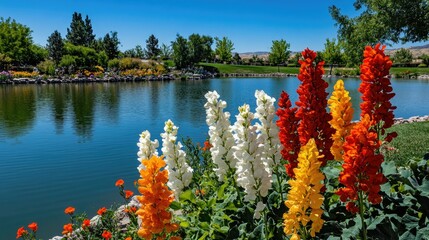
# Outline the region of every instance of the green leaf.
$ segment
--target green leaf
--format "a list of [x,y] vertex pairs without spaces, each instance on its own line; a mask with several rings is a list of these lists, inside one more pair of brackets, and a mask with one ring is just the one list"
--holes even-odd
[[424,178],[421,185],[416,188],[417,190],[421,191],[421,195],[428,197],[429,197],[429,180],[426,178]]
[[220,200],[221,199],[224,197],[224,193],[225,189],[228,185],[227,183],[224,183],[219,189],[217,192],[217,196]]
[[256,239],[254,240],[265,239],[263,232],[263,224],[259,224],[261,225],[258,225],[250,235],[249,238],[249,240]]
[[210,226],[207,222],[201,222],[199,225],[202,229],[207,230],[211,227]]
[[185,221],[181,222],[180,223],[180,227],[184,228],[188,228],[190,226],[189,222]]
[[180,202],[174,201],[170,204],[170,208],[174,210],[178,210],[181,209],[181,205]]
[[395,162],[391,161],[387,162],[383,162],[382,165],[382,169],[383,173],[387,178],[390,175],[397,174],[397,168]]
[[196,202],[196,199],[193,193],[192,189],[189,189],[189,190],[182,192],[179,197],[180,201],[188,201],[194,203]]
[[209,232],[208,231],[204,232],[204,234],[197,240],[202,240],[206,239],[206,238],[209,234]]

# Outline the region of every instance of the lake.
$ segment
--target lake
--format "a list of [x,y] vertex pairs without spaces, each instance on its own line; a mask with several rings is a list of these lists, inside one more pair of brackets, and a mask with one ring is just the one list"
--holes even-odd
[[[34,221],[39,224],[38,236],[45,239],[54,235],[60,235],[63,224],[68,223],[68,218],[64,213],[64,209],[69,206],[74,206],[77,212],[85,212],[91,217],[95,215],[98,208],[122,202],[115,185],[115,181],[120,178],[125,179],[125,187],[137,192],[131,184],[139,177],[137,170],[137,142],[142,131],[147,130],[161,142],[160,134],[163,130],[164,122],[170,118],[179,128],[179,136],[189,136],[196,142],[202,143],[206,138],[208,129],[205,122],[204,95],[207,91],[216,90],[228,104],[227,110],[231,112],[231,121],[234,122],[238,106],[248,102],[254,112],[256,106],[254,95],[255,89],[261,89],[277,99],[283,89],[289,93],[293,102],[297,100],[296,90],[299,84],[296,77],[285,78],[234,78],[185,81],[126,83],[39,85],[0,85],[0,181],[2,185],[0,189],[0,204],[3,208],[0,214],[0,239],[14,239],[17,229]],[[429,114],[429,80],[403,80],[393,79],[392,84],[396,95],[392,102],[398,107],[394,116],[406,118],[413,116]],[[355,110],[355,119],[358,119],[360,94],[357,90],[360,83],[360,79],[345,79],[345,86],[350,92]],[[327,79],[330,85],[329,92],[331,92],[336,79]]]

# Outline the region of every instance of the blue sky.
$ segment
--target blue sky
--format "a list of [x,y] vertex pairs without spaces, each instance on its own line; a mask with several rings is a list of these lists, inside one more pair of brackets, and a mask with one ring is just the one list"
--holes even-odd
[[[65,37],[67,29],[70,25],[73,12],[80,12],[83,16],[88,15],[92,22],[94,32],[98,38],[111,31],[117,31],[121,43],[120,50],[126,50],[132,48],[139,44],[145,47],[145,40],[153,33],[161,43],[169,44],[179,34],[186,37],[193,33],[205,34],[214,37],[221,37],[226,36],[233,41],[236,52],[269,51],[273,40],[284,39],[290,44],[293,51],[300,51],[307,47],[314,50],[323,50],[326,39],[336,37],[337,30],[328,10],[328,6],[335,5],[342,9],[344,13],[352,16],[357,14],[353,8],[353,1],[335,0],[309,0],[305,1],[283,0],[220,0],[216,1],[200,0],[102,0],[0,0],[0,16],[5,18],[10,17],[31,28],[34,42],[41,45],[46,45],[47,38],[53,31],[57,30]],[[423,45],[424,43],[405,44],[404,46]]]

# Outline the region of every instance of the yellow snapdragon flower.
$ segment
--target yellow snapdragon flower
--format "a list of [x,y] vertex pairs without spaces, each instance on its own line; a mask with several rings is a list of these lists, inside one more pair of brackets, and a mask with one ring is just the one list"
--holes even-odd
[[[291,188],[288,194],[288,198],[284,203],[288,207],[289,211],[283,215],[284,221],[284,230],[285,234],[289,235],[293,234],[291,239],[300,239],[300,230],[305,229],[305,232],[309,232],[312,237],[315,237],[315,234],[320,231],[324,222],[321,217],[323,212],[321,208],[324,198],[320,193],[321,189],[324,185],[322,183],[325,177],[320,171],[321,161],[317,159],[324,157],[320,155],[314,139],[310,139],[306,145],[301,148],[298,158],[298,167],[294,169],[295,178],[288,181]],[[312,226],[308,230],[307,225],[310,221]]]

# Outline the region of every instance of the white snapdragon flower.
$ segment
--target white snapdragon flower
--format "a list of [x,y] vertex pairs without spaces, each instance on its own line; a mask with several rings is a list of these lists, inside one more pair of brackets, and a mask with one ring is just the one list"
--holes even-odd
[[175,198],[178,200],[180,194],[184,188],[188,186],[191,182],[193,174],[193,169],[187,164],[186,159],[186,153],[182,149],[182,145],[179,141],[176,145],[177,139],[177,134],[178,128],[171,120],[165,121],[164,133],[161,134],[162,140],[162,150],[166,164],[166,168],[169,173],[169,180],[167,184],[170,189],[172,189],[175,194]]
[[212,160],[216,166],[214,170],[218,177],[219,181],[223,181],[229,169],[235,169],[236,165],[236,161],[233,156],[232,147],[234,144],[234,139],[230,130],[230,122],[229,120],[230,116],[229,112],[223,112],[224,108],[226,108],[226,102],[219,99],[219,94],[215,91],[211,91],[205,94],[207,101],[204,106],[206,110],[206,122],[209,127],[209,141],[212,146],[210,149]]
[[237,160],[237,183],[245,189],[246,195],[244,198],[245,201],[256,201],[257,196],[264,197],[268,196],[268,191],[271,187],[271,175],[266,171],[266,167],[262,159],[263,147],[258,141],[257,126],[251,124],[254,118],[254,114],[250,112],[250,107],[246,104],[239,108],[239,114],[237,115],[235,124],[231,127],[234,134],[234,138],[237,144],[233,147],[234,151],[234,155]]
[[267,205],[263,204],[263,202],[259,201],[256,206],[256,208],[254,212],[254,219],[260,219],[261,215],[261,213],[262,213],[266,206]]
[[144,169],[144,165],[141,164],[142,160],[149,159],[153,156],[158,156],[157,148],[159,147],[159,143],[158,140],[151,141],[150,137],[152,136],[148,130],[144,131],[140,134],[139,143],[138,141],[137,145],[139,148],[139,150],[137,154],[138,156],[138,160],[140,164],[137,168],[139,171],[143,169]]
[[258,141],[263,144],[263,154],[264,162],[266,165],[267,171],[269,171],[271,175],[273,165],[280,164],[281,156],[281,152],[282,146],[279,139],[278,135],[279,131],[278,127],[274,121],[275,115],[275,106],[274,108],[275,99],[269,96],[263,91],[256,90],[255,94],[257,106],[255,116],[259,121],[256,125],[259,132],[260,133]]

